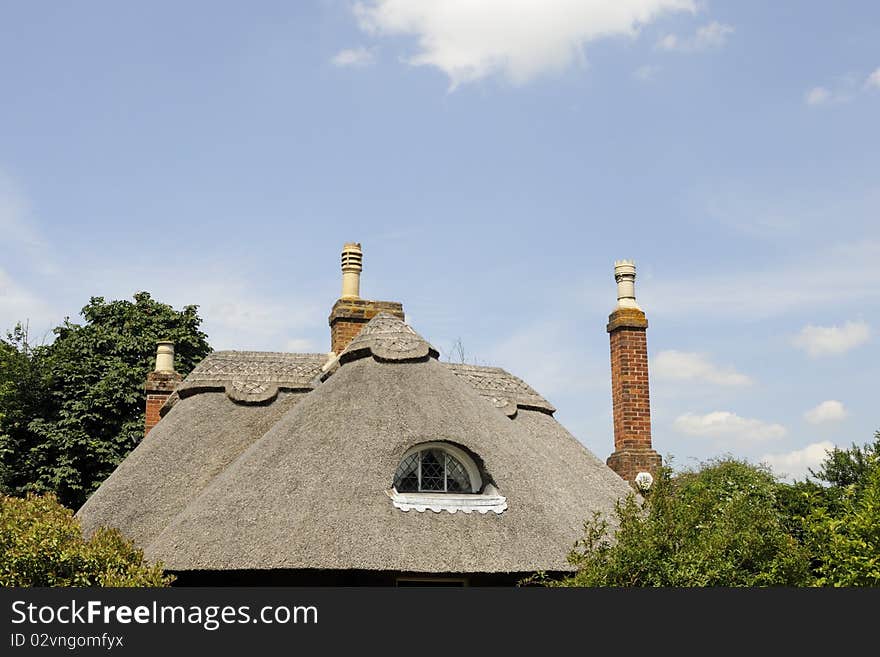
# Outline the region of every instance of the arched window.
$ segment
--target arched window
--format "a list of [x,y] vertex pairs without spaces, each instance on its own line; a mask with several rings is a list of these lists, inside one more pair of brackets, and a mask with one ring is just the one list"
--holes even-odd
[[478,468],[464,451],[448,443],[431,442],[415,446],[406,452],[395,473],[393,487],[401,493],[475,493],[480,490],[482,483]]
[[465,450],[446,442],[428,442],[413,446],[403,455],[395,472],[392,489],[387,492],[394,506],[403,511],[425,512],[425,510],[484,514],[491,512],[499,514],[507,509],[507,501],[490,482],[484,486],[480,471],[474,460]]
[[395,474],[394,486],[400,492],[471,492],[470,480],[464,467],[456,458],[447,452],[437,448],[420,450],[410,455],[401,462]]

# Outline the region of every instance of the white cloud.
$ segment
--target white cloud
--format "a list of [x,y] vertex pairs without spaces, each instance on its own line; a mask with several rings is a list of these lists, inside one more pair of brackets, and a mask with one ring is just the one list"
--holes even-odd
[[751,378],[729,367],[720,367],[714,364],[703,354],[673,350],[665,350],[660,352],[652,359],[651,372],[656,378],[661,379],[701,382],[724,386],[743,386],[752,384]]
[[374,35],[411,35],[417,37],[419,51],[407,60],[411,65],[436,67],[449,77],[452,88],[496,74],[503,75],[515,83],[524,83],[544,73],[563,70],[575,61],[583,61],[583,46],[598,39],[617,36],[636,37],[640,28],[665,14],[696,9],[695,0],[481,0],[477,2],[464,2],[460,0],[369,0],[355,4],[355,13],[362,30]]
[[727,40],[728,36],[734,32],[734,27],[714,21],[706,25],[699,27],[693,36],[686,38],[682,38],[674,34],[669,34],[665,36],[658,42],[657,47],[662,50],[680,52],[698,52],[723,47]]
[[867,342],[870,336],[870,331],[868,323],[847,321],[843,326],[834,326],[826,327],[809,325],[805,327],[791,340],[795,346],[806,351],[810,357],[817,357],[842,354]]
[[820,105],[829,101],[832,97],[831,93],[828,89],[818,86],[809,90],[805,95],[805,102],[809,105]]
[[669,34],[665,36],[658,42],[657,47],[663,50],[671,51],[676,50],[679,46],[679,40],[677,36],[673,34]]
[[650,65],[645,65],[640,67],[633,72],[633,77],[642,81],[648,81],[653,79],[660,70],[660,66]]
[[805,104],[813,106],[847,103],[856,100],[860,92],[867,92],[873,89],[880,89],[880,68],[877,68],[866,77],[861,77],[865,75],[851,72],[837,77],[833,90],[823,86],[816,86],[810,89],[804,96]]
[[792,480],[797,479],[803,479],[808,473],[808,469],[816,469],[826,457],[827,452],[833,450],[835,445],[828,440],[811,444],[801,449],[779,454],[766,454],[759,460],[770,466],[776,474]]
[[741,443],[752,443],[781,438],[786,434],[786,429],[782,425],[749,418],[744,418],[728,411],[717,411],[702,415],[687,413],[681,415],[674,420],[673,427],[678,431],[687,435],[713,438],[719,441],[733,441]]
[[333,64],[339,67],[362,67],[371,64],[374,60],[374,54],[371,50],[362,47],[354,49],[344,49],[337,53],[331,60]]
[[841,401],[833,400],[828,400],[822,402],[804,414],[805,419],[812,424],[819,424],[829,422],[839,421],[846,418],[849,415]]

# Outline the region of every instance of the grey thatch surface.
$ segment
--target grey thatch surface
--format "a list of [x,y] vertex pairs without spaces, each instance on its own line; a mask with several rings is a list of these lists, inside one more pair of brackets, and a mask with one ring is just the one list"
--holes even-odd
[[[610,516],[616,500],[630,493],[630,487],[552,418],[553,406],[521,380],[500,369],[439,363],[434,348],[398,319],[386,315],[374,318],[342,354],[335,367],[318,379],[326,356],[218,352],[192,372],[176,405],[77,513],[88,532],[100,525],[116,526],[144,547],[147,558],[163,561],[171,570],[347,569],[392,571],[508,573],[568,569],[565,558],[594,510]],[[472,453],[489,481],[507,498],[508,509],[499,514],[403,511],[394,507],[388,494],[398,462],[409,447],[427,441],[450,441]],[[233,381],[276,384],[283,391],[255,406],[228,393]],[[283,392],[290,385],[301,392]]]
[[[311,393],[224,471],[145,550],[149,558],[162,560],[173,570],[302,568],[388,570],[423,572],[515,572],[566,569],[565,557],[592,511],[610,512],[615,500],[629,492],[629,486],[559,427],[549,415],[525,410],[514,421],[497,411],[443,365],[431,358],[413,362],[382,362],[368,356],[343,365],[331,379]],[[500,515],[403,512],[393,507],[387,493],[400,458],[412,444],[434,440],[450,440],[478,455],[501,494],[507,496],[510,508]]]
[[339,364],[370,354],[384,360],[396,361],[418,359],[431,355],[436,358],[440,355],[437,350],[408,325],[399,319],[387,313],[379,313],[365,325],[360,332],[339,355]]
[[201,394],[181,400],[150,432],[77,512],[84,530],[89,534],[100,526],[117,527],[142,546],[152,541],[174,516],[182,510],[220,472],[238,457],[246,447],[259,438],[306,393],[281,393],[271,406],[247,406],[234,404],[222,393],[211,392]]
[[321,368],[328,358],[326,354],[295,354],[275,352],[221,351],[209,354],[183,381],[163,408],[163,414],[181,398],[202,392],[224,391],[232,401],[247,404],[261,404],[273,401],[280,390],[310,390],[317,382],[316,378],[321,372]]
[[451,363],[443,363],[448,367],[458,376],[465,381],[480,394],[500,409],[515,407],[539,410],[551,413],[555,412],[556,408],[522,380],[500,368]]

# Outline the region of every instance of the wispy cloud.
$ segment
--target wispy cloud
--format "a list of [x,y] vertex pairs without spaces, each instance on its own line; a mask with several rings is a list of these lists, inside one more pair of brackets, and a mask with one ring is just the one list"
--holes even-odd
[[700,26],[692,36],[682,37],[675,34],[667,34],[656,44],[659,49],[672,52],[691,53],[720,48],[725,45],[729,36],[736,30],[731,26],[714,21],[706,25]]
[[334,65],[340,67],[363,67],[373,63],[375,57],[373,51],[363,47],[358,48],[340,50],[331,60]]
[[805,95],[805,102],[809,105],[820,105],[828,102],[832,99],[832,95],[830,91],[824,87],[818,86],[809,90]]
[[478,358],[477,363],[502,367],[526,381],[540,393],[551,400],[556,396],[578,390],[591,389],[597,385],[604,388],[608,386],[609,369],[606,361],[587,361],[591,357],[583,353],[574,353],[564,346],[578,342],[578,337],[570,332],[578,326],[564,321],[545,320],[524,326],[513,333],[499,339],[485,354],[485,362]]
[[844,419],[849,415],[842,402],[835,400],[825,400],[804,414],[806,421],[812,424],[819,424],[839,421]]
[[[803,310],[814,312],[818,309],[852,303],[871,303],[880,301],[880,242],[863,241],[859,243],[840,246],[817,252],[806,253],[803,258],[771,265],[701,277],[698,286],[690,275],[677,278],[666,276],[642,279],[639,294],[644,307],[654,314],[677,316],[699,313],[702,317],[752,319],[764,319]],[[591,302],[602,303],[607,301],[607,288],[591,281],[586,292]]]
[[455,0],[369,0],[354,4],[354,12],[363,31],[378,37],[389,35],[414,35],[418,41],[418,52],[406,60],[410,65],[435,67],[448,76],[453,87],[499,74],[518,85],[546,73],[559,71],[584,58],[583,48],[597,39],[618,36],[636,37],[641,27],[664,15],[682,11],[693,12],[697,9],[694,0],[614,0],[587,2],[575,0],[519,0],[513,7],[508,0],[482,0],[478,2],[462,2]]
[[804,102],[810,106],[819,106],[848,103],[857,99],[860,94],[868,91],[880,89],[880,67],[866,76],[853,73],[841,75],[833,85],[814,86],[804,94]]
[[768,454],[761,457],[760,461],[770,466],[775,473],[790,480],[802,479],[808,475],[809,469],[816,469],[825,458],[828,452],[834,449],[835,445],[830,440],[809,444],[803,448],[784,453]]
[[692,436],[711,438],[721,443],[727,443],[731,441],[738,443],[754,443],[777,439],[785,436],[787,432],[784,426],[755,419],[742,417],[732,412],[726,411],[716,411],[701,415],[686,413],[674,419],[673,428],[684,434]]
[[60,313],[56,312],[48,302],[12,278],[7,272],[0,268],[0,336],[3,336],[19,322],[28,324],[31,330],[31,338],[37,342],[41,341],[54,325],[63,318]]
[[672,350],[659,351],[653,359],[651,365],[651,373],[659,380],[667,380],[690,381],[725,386],[745,386],[752,384],[752,379],[748,376],[735,370],[731,367],[721,367],[711,362],[705,354]]
[[29,265],[42,274],[51,274],[58,270],[51,250],[48,243],[42,236],[37,226],[29,200],[19,185],[7,174],[0,170],[0,237],[0,255],[3,248],[13,247],[27,253]]
[[806,326],[793,338],[792,342],[795,347],[802,349],[811,357],[833,356],[843,354],[867,342],[870,337],[870,329],[867,323],[849,321],[841,326],[833,326],[827,327],[810,325]]
[[653,65],[643,65],[635,70],[633,73],[633,77],[641,81],[649,81],[655,78],[658,72],[661,70],[659,66]]

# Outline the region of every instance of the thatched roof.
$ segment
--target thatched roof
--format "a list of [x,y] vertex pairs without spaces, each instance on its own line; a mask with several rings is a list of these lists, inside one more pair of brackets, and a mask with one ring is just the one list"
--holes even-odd
[[[593,510],[610,514],[616,501],[630,492],[630,487],[552,418],[553,407],[525,383],[500,369],[439,363],[434,349],[409,327],[389,315],[380,315],[348,346],[325,381],[312,377],[312,391],[283,392],[254,406],[228,395],[228,376],[240,376],[240,369],[225,371],[207,365],[184,381],[185,392],[209,369],[217,387],[186,393],[77,514],[88,531],[104,524],[116,526],[137,540],[149,558],[163,561],[171,570],[342,569],[425,572],[524,572],[568,569],[565,558]],[[406,451],[415,444],[432,441],[450,442],[473,455],[484,477],[508,503],[502,512],[482,513],[401,511],[389,497],[395,470]],[[225,352],[229,362],[246,361],[254,356]]]

